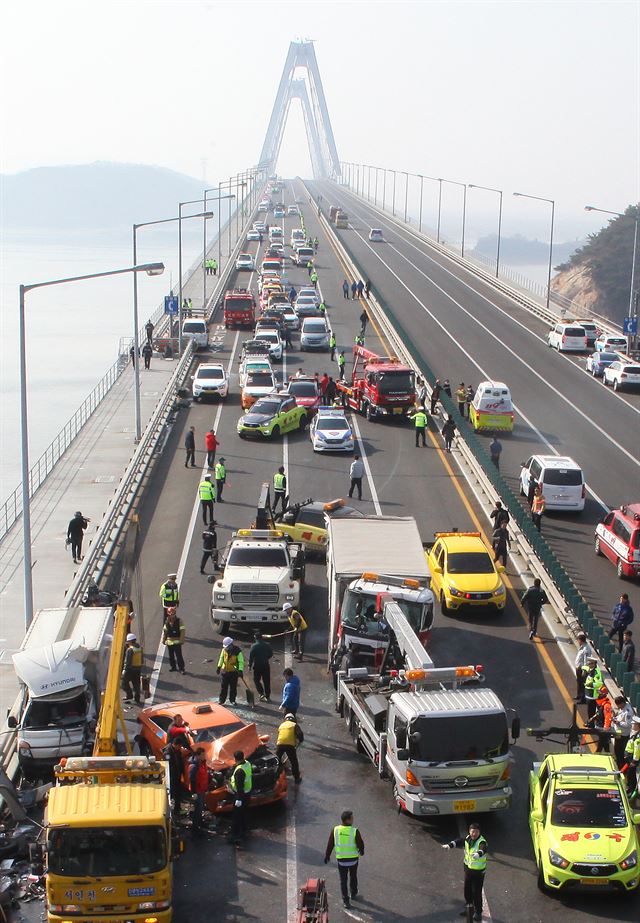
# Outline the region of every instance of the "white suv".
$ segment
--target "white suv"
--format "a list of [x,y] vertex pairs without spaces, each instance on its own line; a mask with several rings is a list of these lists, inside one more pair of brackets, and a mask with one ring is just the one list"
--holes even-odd
[[532,481],[541,486],[546,510],[567,511],[583,511],[585,504],[586,487],[582,470],[573,459],[566,457],[535,455],[522,464],[520,476],[520,493],[528,497]]
[[549,332],[547,338],[548,346],[555,349],[559,352],[579,352],[586,351],[587,347],[587,333],[585,329],[577,324],[573,323],[557,323]]
[[629,386],[640,386],[640,364],[618,360],[613,362],[603,370],[603,383],[606,385],[611,385],[616,392],[624,387]]
[[201,363],[197,368],[194,375],[191,376],[193,381],[192,388],[193,398],[195,402],[210,397],[224,398],[228,397],[229,385],[227,374],[223,365],[219,363]]

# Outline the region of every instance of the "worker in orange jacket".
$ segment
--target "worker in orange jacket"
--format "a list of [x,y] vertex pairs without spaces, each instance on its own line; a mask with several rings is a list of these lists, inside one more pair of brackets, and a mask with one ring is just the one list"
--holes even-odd
[[[602,685],[598,690],[596,700],[596,711],[594,716],[588,723],[594,727],[603,730],[611,730],[612,726],[612,706],[606,686]],[[610,738],[604,735],[599,737],[596,752],[610,752]]]

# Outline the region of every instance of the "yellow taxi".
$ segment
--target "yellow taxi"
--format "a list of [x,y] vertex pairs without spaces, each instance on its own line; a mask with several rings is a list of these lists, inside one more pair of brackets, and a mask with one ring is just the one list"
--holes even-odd
[[612,756],[608,754],[573,753],[547,755],[541,762],[535,763],[530,773],[529,796],[529,823],[538,874],[538,885],[543,890],[563,891],[568,889],[634,891],[640,884],[638,861],[639,842],[635,826],[640,823],[640,814],[634,813],[628,798],[623,775],[619,772]]
[[291,504],[284,512],[277,515],[274,524],[277,529],[285,533],[295,542],[303,543],[307,552],[314,551],[320,554],[325,554],[327,539],[327,518],[363,517],[362,513],[353,507],[345,506],[344,500],[337,499],[326,503],[312,500]]
[[505,572],[503,565],[496,565],[478,532],[435,532],[435,541],[428,552],[427,560],[431,576],[431,585],[434,595],[438,596],[443,614],[466,607],[490,607],[502,612],[506,604],[506,590],[499,573]]

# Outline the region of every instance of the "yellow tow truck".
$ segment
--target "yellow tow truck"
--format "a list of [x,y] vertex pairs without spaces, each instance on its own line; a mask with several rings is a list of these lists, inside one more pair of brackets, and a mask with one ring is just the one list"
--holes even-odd
[[[115,615],[113,640],[107,680],[98,721],[92,756],[63,759],[55,769],[55,782],[50,792],[45,818],[46,911],[48,923],[153,923],[172,923],[172,861],[183,847],[173,832],[168,787],[168,766],[153,758],[133,755],[124,720],[120,698],[120,682],[129,614],[127,604],[119,604]],[[118,755],[122,747],[117,738],[120,726],[124,740],[124,755]]]

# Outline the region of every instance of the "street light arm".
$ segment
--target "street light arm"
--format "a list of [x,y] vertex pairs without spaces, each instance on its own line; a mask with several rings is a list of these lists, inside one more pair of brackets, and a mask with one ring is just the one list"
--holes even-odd
[[513,192],[513,196],[520,197],[524,197],[532,199],[549,203],[555,206],[555,200],[543,197],[517,192]]
[[128,273],[132,273],[144,272],[155,275],[163,272],[165,267],[163,263],[148,263],[117,270],[112,270],[108,271],[58,279],[25,285],[20,286],[21,291],[26,292],[39,288],[72,282],[80,281]]

